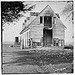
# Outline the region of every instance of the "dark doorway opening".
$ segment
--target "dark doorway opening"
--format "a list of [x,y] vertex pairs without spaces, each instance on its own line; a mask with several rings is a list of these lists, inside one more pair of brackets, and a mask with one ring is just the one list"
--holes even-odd
[[51,28],[52,26],[52,17],[50,16],[44,16],[44,26],[47,27]]
[[49,29],[43,29],[43,46],[51,46],[52,42],[52,29],[48,30]]
[[15,37],[15,43],[18,43],[19,38],[17,37]]

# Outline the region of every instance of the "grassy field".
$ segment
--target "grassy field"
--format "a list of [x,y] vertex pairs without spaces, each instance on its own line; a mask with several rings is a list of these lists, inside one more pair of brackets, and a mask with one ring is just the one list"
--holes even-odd
[[[47,73],[45,74],[50,73],[73,73],[73,50],[50,50],[52,49],[48,50],[34,50],[36,49],[31,50],[23,49],[25,50],[20,50],[20,48],[15,48],[13,47],[11,48],[8,47],[3,49],[6,49],[2,52],[5,53],[6,53],[6,56],[5,54],[3,59],[6,61],[3,62],[3,73]],[[9,57],[11,57],[10,60],[12,61],[9,61]],[[8,58],[8,61],[6,62],[7,58]],[[6,58],[6,59],[4,59],[5,58]]]

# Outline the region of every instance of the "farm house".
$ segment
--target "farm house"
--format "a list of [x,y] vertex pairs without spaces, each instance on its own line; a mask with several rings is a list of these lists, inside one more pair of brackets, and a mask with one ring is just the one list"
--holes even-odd
[[61,22],[59,14],[55,13],[48,4],[41,12],[30,12],[30,17],[27,17],[24,23],[23,24],[21,33],[20,31],[21,39],[21,48],[24,49],[22,48],[35,47],[39,47],[37,46],[41,47],[39,46],[44,47],[45,46],[46,47],[53,46],[57,46],[64,47],[64,45],[65,39],[64,41],[65,37],[65,29],[66,29],[65,25]]

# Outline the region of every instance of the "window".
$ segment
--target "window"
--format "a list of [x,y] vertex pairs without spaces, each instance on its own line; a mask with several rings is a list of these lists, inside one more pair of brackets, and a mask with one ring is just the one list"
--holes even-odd
[[59,40],[59,46],[61,46],[61,40]]
[[27,17],[27,20],[30,20],[30,17]]
[[56,17],[54,17],[53,20],[53,24],[56,24]]
[[25,19],[25,24],[27,22]]
[[65,45],[64,44],[64,40],[61,40],[61,46]]
[[54,38],[54,46],[59,46],[59,42],[58,38]]
[[40,17],[40,23],[42,23],[42,17]]

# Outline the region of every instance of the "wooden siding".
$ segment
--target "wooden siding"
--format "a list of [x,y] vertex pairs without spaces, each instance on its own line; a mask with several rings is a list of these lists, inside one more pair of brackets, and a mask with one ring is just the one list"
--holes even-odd
[[[64,40],[65,36],[65,26],[64,25],[60,20],[55,14],[54,11],[49,7],[51,6],[47,6],[46,8],[45,6],[45,10],[44,8],[37,17],[29,24],[28,28],[30,28],[30,32],[29,36],[31,36],[29,38],[31,39],[32,37],[32,41],[35,42],[41,42],[41,40],[43,37],[44,21],[44,16],[51,16],[52,18],[52,31],[53,29],[52,33],[53,32],[52,36],[53,34],[52,38],[52,42],[54,38],[61,39],[59,40]],[[28,30],[26,30],[27,28],[23,31],[24,33],[22,33],[22,36],[24,36],[24,34],[27,38],[27,35],[25,34]],[[56,17],[56,24],[53,24],[53,17]],[[42,15],[42,23],[40,23],[40,18]],[[26,43],[24,41],[25,44],[24,45],[27,43],[27,40],[28,39],[24,39],[26,42]],[[26,37],[22,37],[24,38]]]
[[37,42],[41,42],[40,41],[43,36],[43,25],[41,24],[39,25],[31,25],[31,39],[32,37],[33,41]]
[[[55,18],[56,16],[56,24],[52,24],[53,26],[52,25],[53,29],[53,38],[64,39],[65,37],[65,28],[63,24],[60,20],[55,14],[53,10],[52,12],[52,9],[48,6],[47,8],[42,11],[39,15],[39,17],[38,15],[36,19],[34,19],[34,20],[31,24],[31,38],[36,39],[33,41],[40,40],[43,36],[43,32],[44,24],[44,16],[52,16],[52,20],[54,16]],[[40,16],[42,16],[43,17],[42,21],[43,19],[43,23],[41,25],[40,23]]]
[[[37,18],[32,21],[31,26],[31,39],[32,37],[34,41],[40,41],[43,36],[43,32],[44,24],[44,16],[52,16],[54,12],[52,10],[50,7],[51,6],[47,6],[46,8],[45,6],[45,10],[44,8],[37,17]],[[42,18],[42,23],[40,25],[40,17],[41,15],[43,19]]]
[[[23,48],[28,47],[28,41],[30,38],[30,34],[29,36],[30,29],[26,31],[22,34],[21,39],[22,40],[21,43]],[[28,36],[27,34],[28,32]]]
[[[50,7],[51,6],[46,6],[40,13],[32,22],[31,24],[33,25],[40,24],[40,17],[41,15],[44,19],[44,16],[53,16],[54,12]],[[41,24],[44,24],[44,20],[43,18],[43,23]]]
[[58,18],[56,18],[56,24],[53,25],[53,38],[64,39],[65,37],[65,28],[62,24]]

